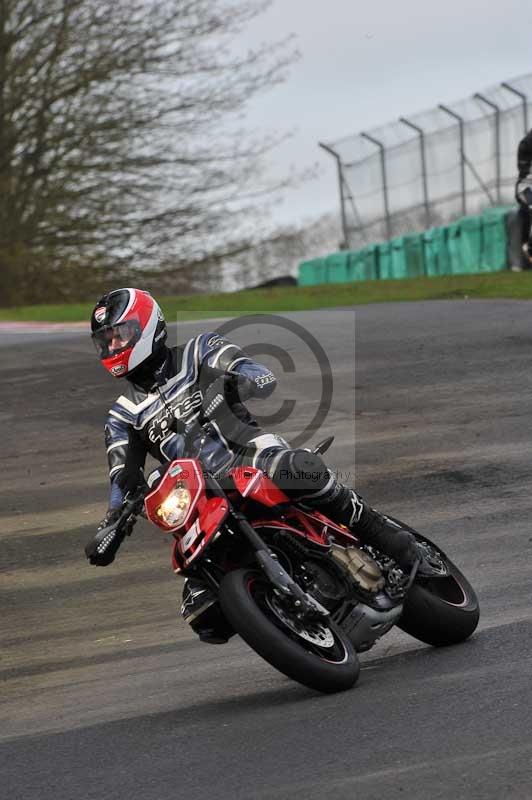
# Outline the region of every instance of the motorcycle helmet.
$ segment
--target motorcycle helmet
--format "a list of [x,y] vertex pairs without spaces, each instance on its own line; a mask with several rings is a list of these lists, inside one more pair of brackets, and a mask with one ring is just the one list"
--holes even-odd
[[143,364],[164,347],[167,336],[165,319],[159,306],[148,292],[132,288],[124,288],[112,291],[98,300],[91,316],[91,335],[99,357],[105,368],[115,377],[124,377]]

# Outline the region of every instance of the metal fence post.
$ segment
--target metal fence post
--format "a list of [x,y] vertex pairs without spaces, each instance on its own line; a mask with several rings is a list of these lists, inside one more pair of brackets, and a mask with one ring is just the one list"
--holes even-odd
[[496,186],[497,202],[501,204],[501,159],[500,136],[500,107],[480,93],[475,93],[473,97],[483,102],[494,110],[495,114],[495,147],[496,169]]
[[359,135],[379,148],[380,154],[383,197],[384,211],[385,215],[386,233],[387,239],[390,240],[392,236],[392,228],[389,204],[388,189],[385,153],[385,147],[382,142],[376,139],[368,133],[363,132]]
[[399,121],[414,130],[419,135],[422,177],[423,191],[423,196],[425,211],[425,219],[426,227],[430,229],[431,223],[430,205],[429,201],[426,158],[425,147],[425,136],[424,132],[420,127],[404,117],[400,117]]
[[[351,207],[353,218],[357,227],[353,228],[354,232],[359,234],[364,244],[368,244],[367,236],[362,219],[361,218],[349,184],[343,172],[343,182],[345,190],[345,196]],[[350,163],[343,163],[343,168],[347,169],[354,165]],[[353,240],[350,238],[349,244],[350,248],[353,246]]]
[[329,146],[322,142],[318,142],[319,146],[335,158],[337,165],[337,170],[340,198],[341,225],[342,229],[343,245],[340,249],[349,249],[350,243],[348,231],[345,202],[344,187],[344,182],[341,159],[340,155]]
[[438,108],[458,121],[459,129],[460,153],[461,190],[462,208],[462,215],[467,216],[466,183],[465,168],[466,164],[465,153],[465,133],[464,120],[461,116],[451,109],[443,104],[439,104]]
[[525,135],[529,132],[528,118],[528,99],[527,95],[523,92],[517,89],[506,82],[502,82],[501,86],[521,99],[523,111],[524,131]]

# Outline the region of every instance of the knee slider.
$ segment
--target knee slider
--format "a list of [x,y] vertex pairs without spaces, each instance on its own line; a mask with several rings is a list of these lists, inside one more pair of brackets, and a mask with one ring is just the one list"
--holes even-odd
[[273,481],[290,497],[295,498],[308,496],[322,491],[330,480],[330,474],[320,454],[310,453],[305,450],[287,450],[280,459],[272,476]]

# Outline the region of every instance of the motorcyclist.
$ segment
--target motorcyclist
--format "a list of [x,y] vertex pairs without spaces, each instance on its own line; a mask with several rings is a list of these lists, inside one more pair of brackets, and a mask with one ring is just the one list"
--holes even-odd
[[532,268],[532,131],[531,129],[519,143],[517,156],[518,176],[515,192],[516,198],[519,205],[519,215],[521,223],[521,237],[522,247],[525,258],[525,263],[528,268]]
[[[132,287],[111,291],[97,302],[91,317],[92,338],[104,367],[116,378],[125,378],[124,390],[110,410],[105,429],[110,481],[109,508],[99,527],[98,532],[118,518],[126,491],[135,486],[148,453],[163,464],[185,455],[185,428],[192,420],[209,421],[210,434],[200,453],[205,469],[219,475],[236,465],[250,464],[261,469],[293,500],[321,512],[336,522],[350,527],[362,541],[391,556],[407,570],[418,557],[414,536],[391,523],[367,504],[354,490],[338,481],[319,455],[302,449],[293,449],[278,435],[262,431],[243,404],[249,397],[269,397],[277,382],[271,371],[246,355],[239,346],[212,332],[201,334],[174,348],[167,348],[167,328],[161,309],[149,293]],[[216,597],[195,577],[186,581],[183,596],[182,615],[202,640],[215,643],[227,640],[226,632],[217,625]],[[105,567],[113,560],[118,545],[90,556],[91,563]]]

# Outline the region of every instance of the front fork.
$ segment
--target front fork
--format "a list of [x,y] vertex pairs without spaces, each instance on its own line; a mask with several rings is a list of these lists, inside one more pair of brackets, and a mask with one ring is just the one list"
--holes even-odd
[[[229,515],[224,524],[233,522],[236,527],[248,542],[254,554],[257,563],[277,592],[288,599],[292,599],[299,612],[306,613],[321,617],[327,617],[329,612],[297,584],[273,556],[265,543],[252,526],[245,515],[237,509],[231,508]],[[216,496],[226,497],[225,493],[212,476],[208,475],[205,480],[209,492]],[[218,590],[218,585],[214,577],[204,570],[203,575],[213,589]]]
[[230,515],[236,523],[240,531],[252,548],[256,561],[276,591],[287,599],[292,600],[297,610],[305,615],[322,618],[329,616],[329,612],[314,598],[303,590],[291,577],[272,554],[263,540],[251,525],[244,514],[233,508]]

